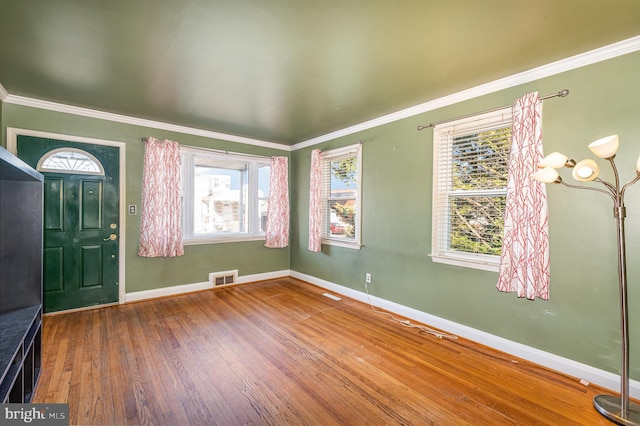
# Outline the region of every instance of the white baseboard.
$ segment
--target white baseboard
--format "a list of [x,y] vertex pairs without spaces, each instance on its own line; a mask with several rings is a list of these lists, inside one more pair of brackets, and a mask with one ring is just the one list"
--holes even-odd
[[[411,308],[374,296],[369,296],[371,303],[378,307],[456,335],[474,341],[559,372],[606,388],[616,393],[620,393],[620,376],[585,364],[506,339]],[[291,271],[291,276],[365,303],[370,303],[366,293],[346,287],[295,271]],[[630,379],[629,395],[634,398],[640,398],[640,382]]]
[[202,282],[200,283],[186,284],[141,291],[129,293],[126,293],[126,303],[130,302],[139,301],[161,297],[178,295],[192,292],[210,289],[212,288],[211,282]]
[[[205,290],[213,288],[212,282],[203,282],[173,286],[154,289],[135,292],[127,293],[125,298],[125,302],[131,302],[176,295]],[[265,280],[291,276],[291,270],[283,270],[250,275],[238,276],[237,284],[247,283]]]
[[[287,270],[282,270],[238,277],[238,284],[253,282],[290,276],[365,303],[371,302],[376,306],[411,319],[459,336],[485,345],[562,373],[603,387],[617,393],[620,391],[620,376],[567,358],[566,358],[525,345],[405,306],[394,302],[370,295],[368,300],[366,293],[295,271]],[[134,292],[126,294],[126,302],[131,302],[176,295],[213,288],[210,282],[202,282]],[[630,380],[629,395],[634,398],[640,398],[640,381]]]
[[276,271],[257,274],[241,276],[238,277],[238,282],[239,284],[252,282],[273,279],[287,277],[291,276],[291,270],[282,270],[280,271]]

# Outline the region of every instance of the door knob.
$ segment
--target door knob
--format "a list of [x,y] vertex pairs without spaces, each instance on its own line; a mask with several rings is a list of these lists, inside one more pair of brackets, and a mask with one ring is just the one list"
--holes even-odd
[[103,241],[113,241],[117,239],[117,235],[115,234],[110,234],[108,237],[103,239]]

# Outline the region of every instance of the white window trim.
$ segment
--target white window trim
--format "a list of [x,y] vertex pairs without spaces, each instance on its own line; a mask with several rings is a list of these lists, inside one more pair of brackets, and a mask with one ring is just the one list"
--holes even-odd
[[[348,241],[342,239],[329,237],[324,234],[324,222],[323,227],[322,244],[360,250],[362,246],[361,231],[361,216],[362,172],[362,144],[358,143],[351,145],[322,152],[322,161],[329,160],[349,154],[356,154],[357,174],[356,172],[358,185],[357,188],[356,211],[357,211],[355,223],[356,232],[354,240]],[[325,216],[323,210],[323,218]],[[323,207],[324,210],[324,202]]]
[[[447,217],[441,217],[441,209],[436,208],[443,203],[442,197],[446,197],[448,193],[442,193],[440,187],[442,183],[439,178],[441,172],[440,167],[444,163],[446,168],[448,162],[444,162],[440,157],[442,140],[441,133],[454,128],[456,132],[479,127],[485,127],[489,128],[500,120],[511,120],[512,114],[511,106],[503,109],[489,112],[449,122],[434,126],[433,135],[433,188],[432,211],[432,251],[429,255],[433,262],[494,272],[499,272],[500,256],[492,255],[459,252],[446,250],[441,247],[439,241],[443,241],[443,234],[448,233]],[[444,171],[450,172],[450,169]]]
[[[252,241],[265,241],[265,232],[253,232],[243,233],[239,232],[220,234],[205,234],[197,235],[193,234],[194,220],[192,210],[187,207],[194,204],[194,192],[186,189],[193,189],[195,173],[190,172],[194,169],[194,156],[201,156],[210,157],[222,160],[233,160],[249,162],[249,175],[255,178],[249,178],[248,189],[249,194],[258,194],[258,166],[263,165],[270,165],[270,157],[266,157],[246,154],[231,153],[203,148],[180,146],[183,178],[182,186],[183,220],[183,245],[194,245]],[[259,229],[259,219],[257,215],[252,215],[253,211],[257,212],[258,206],[258,196],[253,199],[248,196],[249,210],[249,230]]]

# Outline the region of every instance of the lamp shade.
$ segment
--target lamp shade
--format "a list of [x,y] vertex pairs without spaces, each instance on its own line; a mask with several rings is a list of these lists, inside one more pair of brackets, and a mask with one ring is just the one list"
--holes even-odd
[[538,167],[543,168],[549,166],[555,168],[561,168],[565,166],[568,160],[567,156],[558,152],[552,152],[552,153],[543,158],[539,163]]
[[616,154],[619,147],[619,139],[618,135],[611,135],[597,140],[588,145],[588,147],[597,157],[607,159],[612,157]]
[[546,166],[530,176],[534,179],[543,183],[554,183],[560,179],[559,174],[556,169],[551,166]]
[[595,161],[590,159],[585,159],[576,164],[572,172],[573,178],[578,181],[585,182],[591,181],[597,178],[599,173],[599,167]]

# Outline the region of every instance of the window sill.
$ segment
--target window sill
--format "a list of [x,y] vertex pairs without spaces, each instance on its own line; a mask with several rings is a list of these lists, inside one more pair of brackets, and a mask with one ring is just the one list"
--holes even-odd
[[362,247],[362,244],[361,244],[357,242],[350,242],[341,240],[325,238],[322,238],[322,244],[341,247],[358,250]]
[[221,236],[213,236],[193,237],[189,239],[184,239],[183,242],[184,245],[194,245],[211,244],[226,243],[237,242],[258,241],[265,240],[264,234],[254,235],[249,235],[231,234],[233,235]]
[[499,258],[492,256],[485,256],[479,255],[475,256],[471,255],[457,255],[453,254],[439,255],[429,254],[433,262],[482,270],[493,272],[499,272]]

